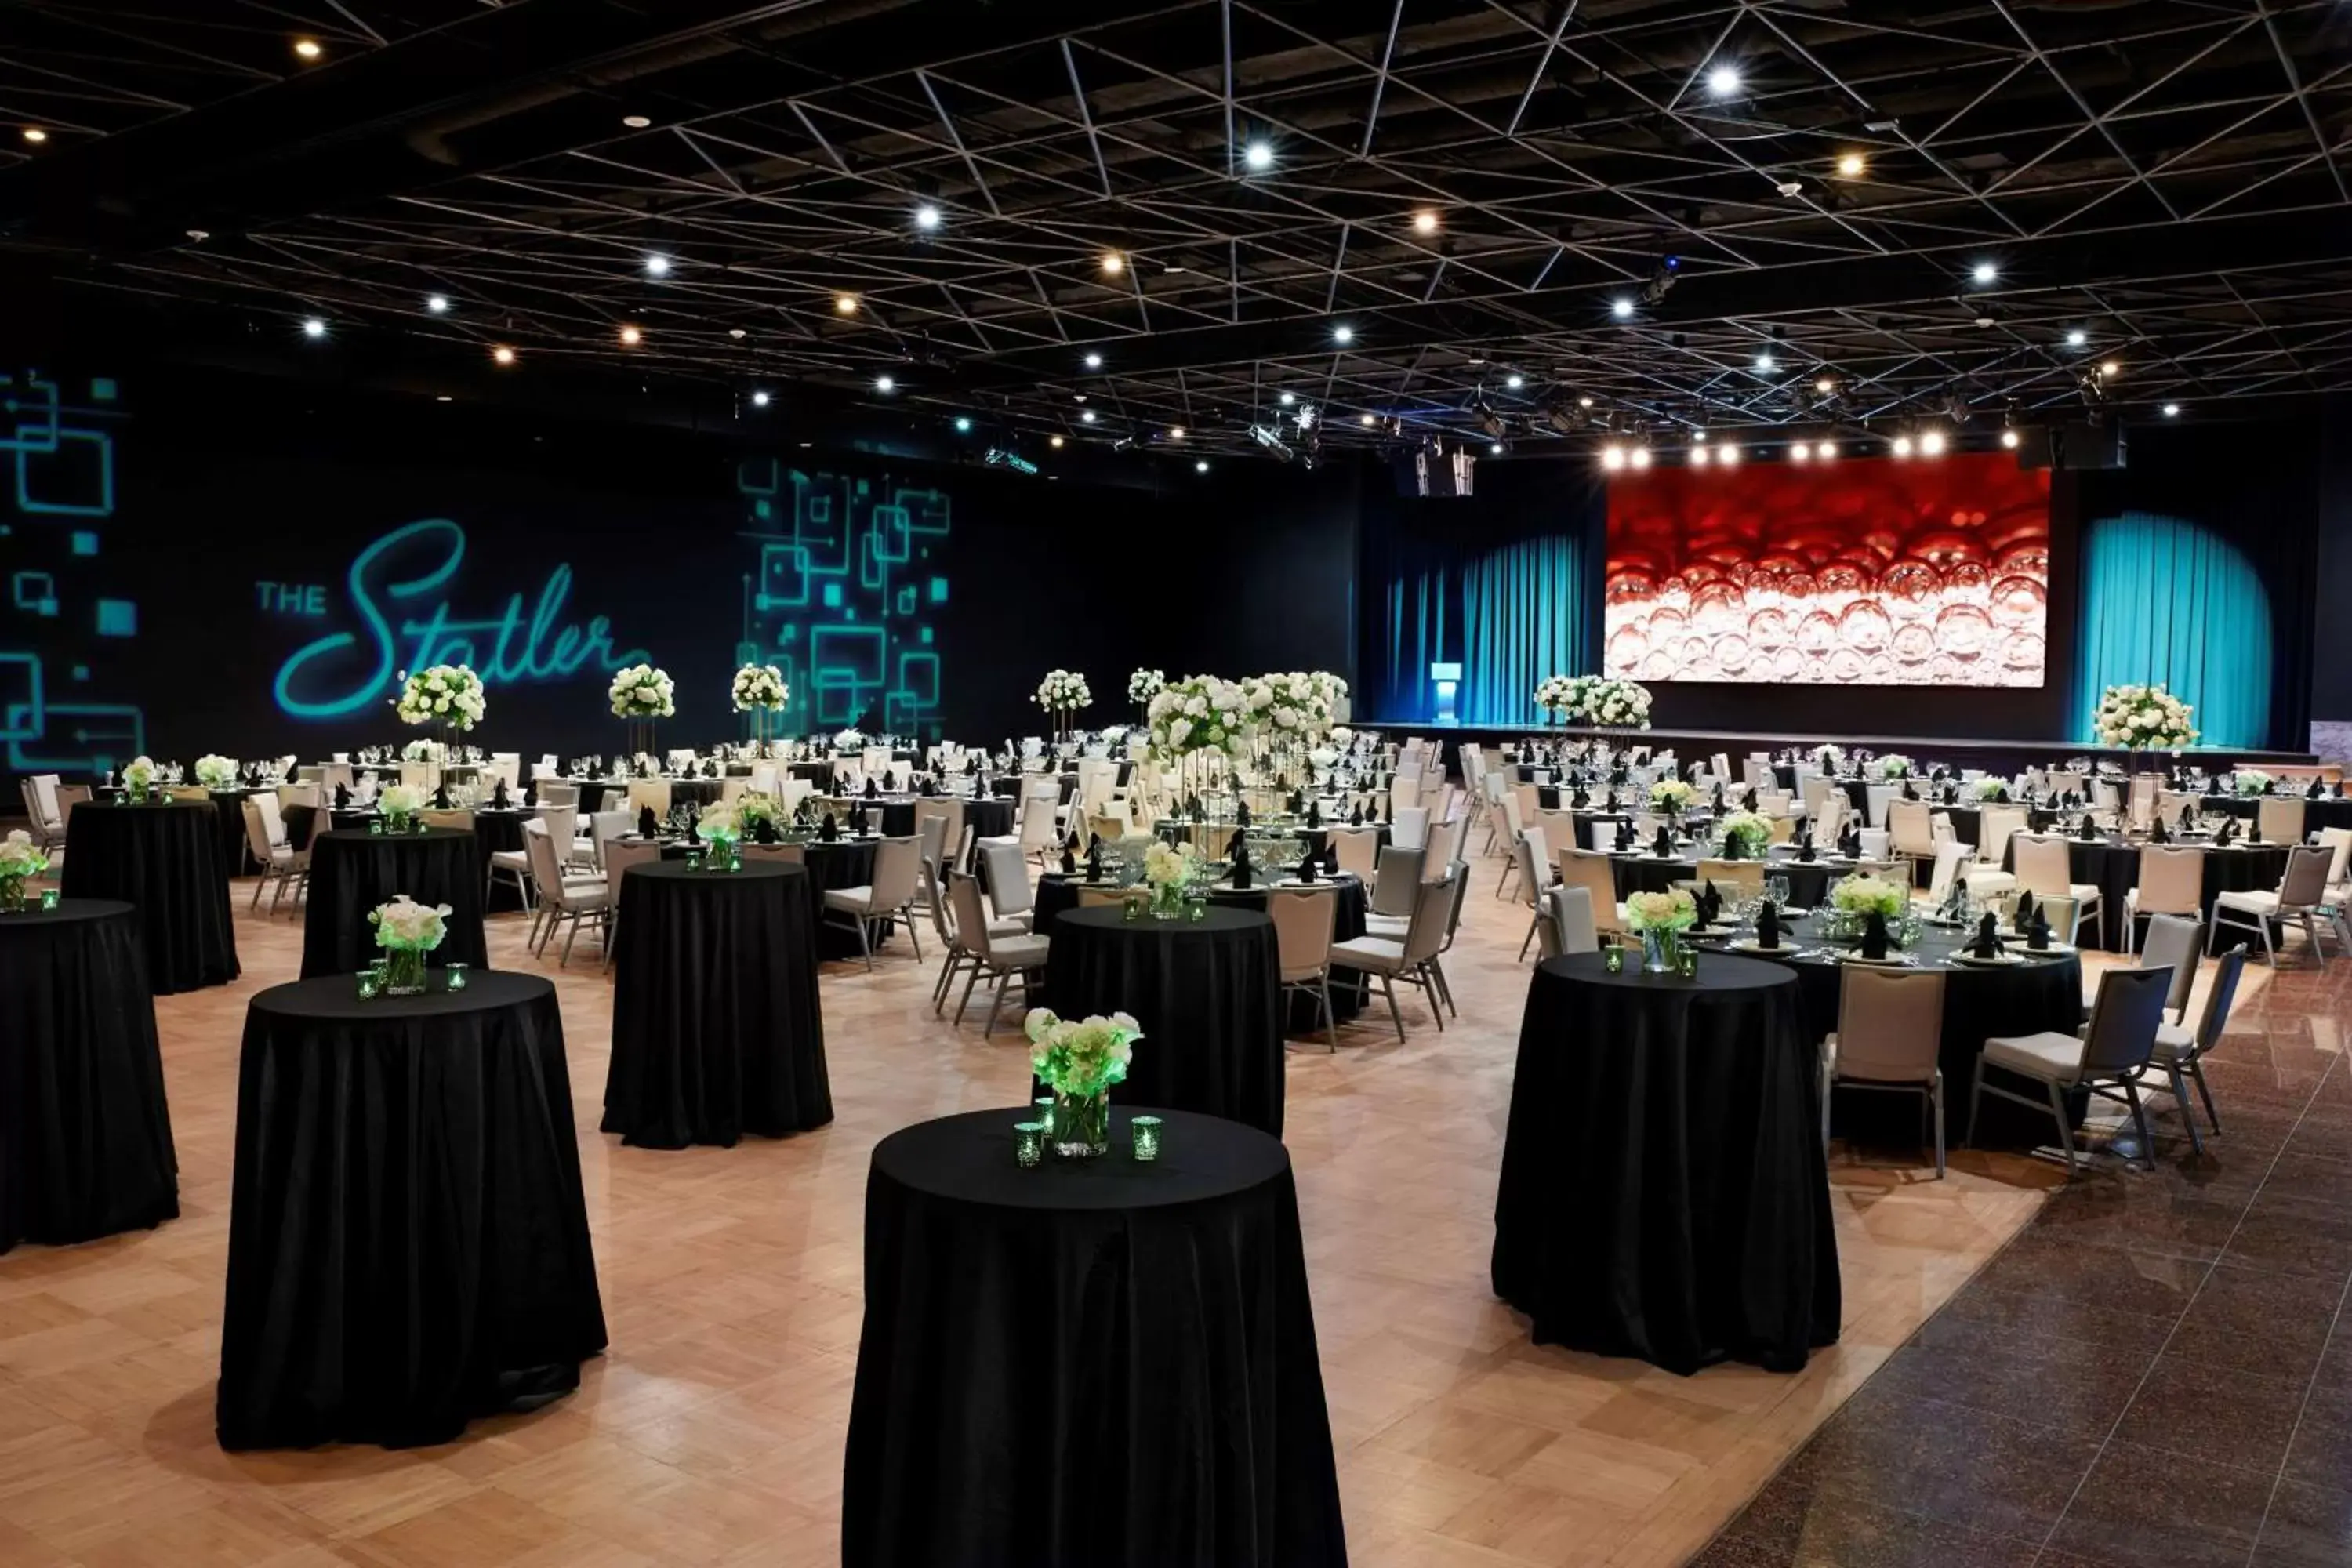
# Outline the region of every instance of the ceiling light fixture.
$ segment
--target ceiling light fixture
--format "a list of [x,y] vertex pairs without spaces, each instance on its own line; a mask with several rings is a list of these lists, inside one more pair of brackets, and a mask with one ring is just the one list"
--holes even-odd
[[1270,168],[1274,161],[1274,154],[1270,144],[1258,139],[1248,143],[1244,150],[1244,160],[1245,167],[1252,171],[1262,172]]
[[1210,470],[1210,463],[1205,459],[1200,459],[1195,461],[1194,468],[1197,474],[1207,474]]
[[324,53],[322,47],[315,39],[301,37],[293,40],[292,50],[298,58],[305,61],[315,61],[320,58]]
[[667,276],[670,269],[670,258],[664,254],[655,253],[646,256],[643,264],[645,272],[649,276],[658,278]]
[[2013,450],[2019,447],[2021,439],[2020,433],[2015,428],[2004,428],[2000,433],[1999,439],[2002,447]]
[[649,117],[642,114],[631,114],[623,116],[622,122],[626,129],[640,130],[650,128],[653,122]]
[[747,336],[746,330],[739,327],[728,329],[728,336],[732,340],[740,341]]
[[1627,459],[1625,448],[1618,443],[1610,443],[1601,447],[1601,458],[1603,468],[1612,471],[1621,471],[1626,467]]
[[1896,436],[1892,443],[1892,451],[1894,456],[1899,458],[1907,458],[1913,454],[1914,443],[1912,437],[1906,435]]
[[2177,417],[2179,412],[2179,405],[2176,403],[2168,403],[2162,405],[2162,414],[2167,417]]
[[1742,79],[1739,72],[1733,65],[1717,65],[1708,73],[1706,83],[1710,93],[1717,98],[1728,98],[1736,95],[1741,90]]
[[835,295],[834,301],[834,309],[836,314],[845,316],[855,315],[860,307],[856,295],[845,292]]
[[766,390],[755,390],[751,395],[751,402],[755,407],[764,408],[768,406],[772,400],[771,395]]
[[315,317],[304,319],[302,325],[302,331],[306,337],[315,340],[323,339],[327,334],[328,329],[326,321],[322,319]]
[[1088,370],[1098,370],[1102,364],[1102,356],[1097,353],[1088,353],[1085,357],[1084,363]]
[[1691,466],[1703,468],[1708,466],[1710,459],[1710,451],[1703,443],[1692,446],[1688,452],[1688,460]]
[[1418,234],[1424,236],[1435,234],[1439,226],[1439,218],[1434,211],[1424,209],[1415,214],[1412,222],[1413,230]]
[[2065,335],[2064,341],[2067,346],[2079,348],[2085,345],[2087,339],[2087,333],[2079,328],[2069,331]]
[[1375,425],[1377,416],[1373,413],[1366,412],[1360,415],[1359,421],[1360,425],[1366,427],[1370,427]]
[[1525,385],[1523,375],[1515,373],[1506,376],[1506,388],[1515,391],[1519,390]]
[[641,330],[634,324],[621,326],[618,335],[620,342],[625,346],[635,346],[641,342],[642,336]]
[[1921,454],[1929,457],[1942,456],[1947,447],[1947,438],[1941,431],[1930,430],[1920,436],[1918,444]]
[[1628,320],[1633,316],[1635,310],[1634,302],[1630,297],[1620,296],[1612,300],[1611,310],[1613,316],[1620,320]]
[[23,141],[35,145],[45,143],[48,139],[47,131],[37,126],[26,126],[22,129]]
[[954,420],[954,427],[959,434],[969,434],[972,427],[972,421],[968,416],[958,416]]
[[1049,446],[1055,449],[1061,449],[1065,444],[1065,437],[1058,434],[1049,437]]
[[1110,276],[1117,276],[1124,270],[1125,260],[1121,254],[1115,252],[1105,252],[1100,258],[1099,264],[1102,273]]
[[927,203],[918,206],[915,212],[914,220],[917,227],[924,232],[935,231],[940,227],[941,220],[940,209],[937,205]]
[[1837,384],[1834,378],[1825,375],[1816,379],[1814,385],[1815,391],[1822,396],[1833,395],[1837,389]]
[[1489,449],[1490,455],[1499,457],[1505,452],[1505,445],[1501,442],[1497,441],[1490,444]]
[[2103,363],[2099,368],[2099,373],[2102,377],[2112,378],[2119,374],[2120,364],[2116,362],[2111,360]]
[[1811,444],[1801,441],[1790,445],[1788,454],[1791,460],[1801,462],[1809,461],[1812,454]]
[[1343,346],[1352,342],[1354,334],[1352,327],[1346,324],[1339,324],[1333,329],[1332,335],[1334,342]]
[[1648,468],[1652,463],[1653,458],[1650,448],[1645,446],[1635,446],[1627,454],[1628,466],[1636,470]]
[[1760,374],[1771,374],[1777,368],[1777,360],[1769,353],[1758,354],[1754,362],[1755,369]]
[[1579,396],[1577,401],[1579,408],[1588,410],[1593,406],[1594,400],[1589,395]]
[[887,374],[877,376],[874,382],[874,389],[880,394],[887,395],[895,391],[895,379]]
[[1294,405],[1297,401],[1296,394],[1289,391],[1285,391],[1279,394],[1277,401],[1281,406],[1287,407]]
[[501,344],[494,347],[491,354],[494,363],[502,367],[511,366],[517,362],[517,351],[510,346]]
[[1168,429],[1168,438],[1174,441],[1181,441],[1185,437],[1186,432],[1184,427],[1181,426],[1173,426]]
[[1971,271],[1971,277],[1974,282],[1979,286],[1990,285],[1997,280],[1999,274],[1997,267],[1990,261],[1976,263]]
[[1836,164],[1837,174],[1845,178],[1858,178],[1865,173],[1866,165],[1864,158],[1860,153],[1849,152],[1839,157]]
[[1722,467],[1736,467],[1741,458],[1741,449],[1735,445],[1722,445],[1716,448],[1716,461]]
[[429,312],[436,314],[444,314],[449,310],[449,301],[446,296],[439,294],[427,296],[425,306]]
[[1841,454],[1838,443],[1833,440],[1824,439],[1817,443],[1814,449],[1816,456],[1825,460],[1833,460]]
[[1095,423],[1097,419],[1096,410],[1085,409],[1079,416],[1081,422],[1090,424]]

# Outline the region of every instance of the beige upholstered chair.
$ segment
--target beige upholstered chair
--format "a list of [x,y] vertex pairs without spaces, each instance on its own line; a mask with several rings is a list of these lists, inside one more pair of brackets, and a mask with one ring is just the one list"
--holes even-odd
[[1377,870],[1370,894],[1367,934],[1401,940],[1417,910],[1418,888],[1424,885],[1423,872],[1425,853],[1420,848],[1407,848],[1391,844],[1380,849]]
[[566,875],[556,842],[541,821],[534,821],[524,824],[526,848],[538,897],[538,910],[533,921],[534,956],[541,956],[559,926],[570,925],[559,966],[566,966],[582,920],[593,918],[602,924],[610,907],[610,887],[603,874]]
[[2110,969],[2104,973],[2089,1022],[2080,1035],[2046,1031],[2025,1037],[1989,1038],[1976,1066],[1969,1118],[1970,1142],[1981,1099],[1987,1093],[2031,1107],[2042,1102],[1986,1081],[1988,1068],[2013,1074],[2041,1085],[2054,1119],[2070,1174],[2079,1169],[2064,1096],[2076,1087],[2130,1106],[2143,1152],[2152,1159],[2154,1147],[2137,1087],[2151,1058],[2172,976],[2168,969]]
[[649,806],[656,818],[667,818],[672,807],[672,788],[668,779],[633,779],[628,784],[625,797],[628,809],[633,816]]
[[1460,872],[1452,870],[1435,881],[1417,883],[1413,914],[1402,942],[1371,934],[1331,944],[1331,963],[1336,967],[1353,969],[1379,977],[1401,1042],[1406,1038],[1393,988],[1398,980],[1423,988],[1442,1033],[1444,1027],[1443,1007],[1433,967],[1444,944]]
[[241,813],[249,852],[255,863],[262,868],[248,908],[257,908],[263,889],[274,887],[271,901],[273,914],[288,891],[307,884],[310,860],[309,847],[298,851],[286,845],[272,843],[260,806],[254,797],[248,796],[241,802]]
[[[2014,836],[2011,840],[2016,880],[2021,890],[2032,892],[2038,901],[2062,898],[2071,900],[2072,911],[2065,927],[2069,943],[2078,943],[2080,922],[2088,912],[2100,907],[2100,890],[2095,884],[2075,884],[2071,881],[2071,853],[2068,841],[2060,836],[2026,834]],[[2053,930],[2060,929],[2053,920]]]
[[1943,1078],[1938,1065],[1946,976],[1940,972],[1900,972],[1851,964],[1842,969],[1839,1029],[1825,1038],[1822,1057],[1822,1137],[1825,1150],[1829,1142],[1832,1092],[1839,1084],[1874,1090],[1893,1090],[1919,1094],[1930,1122],[1937,1179],[1946,1175]]
[[1623,903],[1616,898],[1613,863],[1609,854],[1562,847],[1557,857],[1562,886],[1581,887],[1589,891],[1593,920],[1600,931],[1622,933],[1626,929]]
[[2206,851],[2203,847],[2147,844],[2140,849],[2137,883],[2126,891],[2126,952],[2137,946],[2137,917],[2144,915],[2183,915],[2197,922],[2203,917],[2202,888]]
[[2258,825],[2263,840],[2278,844],[2300,844],[2305,837],[2305,801],[2301,797],[2293,795],[2260,796],[2256,804]]
[[2193,1034],[2184,1024],[2159,1026],[2151,1060],[2165,1069],[2195,1151],[2202,1153],[2202,1141],[2185,1091],[2184,1075],[2195,1080],[2210,1122],[2216,1135],[2221,1130],[2210,1087],[2201,1070],[2201,1058],[2217,1047],[2224,1032],[2248,952],[2241,942],[2220,958],[2204,1012]]
[[1381,847],[1379,829],[1375,827],[1334,827],[1328,830],[1328,843],[1334,847],[1340,871],[1357,876],[1369,887],[1376,873],[1377,858]]
[[1543,896],[1551,884],[1552,868],[1547,854],[1543,829],[1532,826],[1523,830],[1513,852],[1518,873],[1520,900],[1530,909],[1530,921],[1517,957],[1523,962],[1530,946],[1535,942],[1543,917]]
[[1767,868],[1761,860],[1706,858],[1696,862],[1694,886],[1703,887],[1711,881],[1718,893],[1727,900],[1750,900],[1762,898]]
[[1599,944],[1590,889],[1582,887],[1554,886],[1545,893],[1545,922],[1540,935],[1541,953],[1544,958],[1598,951]]
[[826,889],[823,900],[824,915],[836,924],[845,921],[860,937],[861,952],[869,971],[874,969],[870,924],[882,919],[903,919],[917,961],[922,957],[912,905],[919,890],[920,859],[919,840],[912,836],[881,840],[877,846],[870,885]]
[[2171,968],[2174,977],[2168,993],[2166,1013],[2184,1017],[2199,968],[2202,930],[2198,919],[2193,915],[2158,915],[2150,917],[2147,934],[2139,942],[2137,965],[2147,968]]
[[1338,900],[1335,891],[1325,889],[1276,889],[1270,891],[1268,906],[1277,941],[1281,991],[1300,991],[1316,997],[1326,1026],[1328,1049],[1336,1052],[1336,1018],[1329,994],[1329,976]]
[[960,1026],[975,985],[985,979],[996,981],[982,1037],[992,1035],[1009,983],[1017,976],[1021,982],[1024,1011],[1031,999],[1034,975],[1046,967],[1050,938],[1037,935],[1000,936],[992,934],[975,878],[961,872],[949,873],[950,905],[956,923],[956,940],[969,954],[967,981],[953,1022]]
[[2318,915],[2327,894],[2327,879],[2334,855],[2328,848],[2298,845],[2289,851],[2287,866],[2277,890],[2223,891],[2216,900],[2206,950],[2210,953],[2214,939],[2222,926],[2259,932],[2267,960],[2274,969],[2278,959],[2270,930],[2272,921],[2301,923],[2315,956],[2324,967],[2326,956],[2319,934]]
[[474,827],[474,812],[470,809],[439,809],[426,808],[419,811],[418,817],[427,827],[448,830],[472,831]]
[[[764,862],[786,865],[805,865],[804,845],[797,842],[764,844],[745,840],[739,845],[740,854],[746,862]],[[609,843],[604,851],[608,865],[613,854],[625,846]]]

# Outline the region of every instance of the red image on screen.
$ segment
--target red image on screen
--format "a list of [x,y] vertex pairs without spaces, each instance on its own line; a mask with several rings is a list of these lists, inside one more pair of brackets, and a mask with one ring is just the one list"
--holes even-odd
[[1652,681],[2034,687],[2043,685],[2050,547],[2048,473],[2021,470],[2007,454],[1962,454],[1929,460],[1851,459],[1737,469],[1664,468],[1611,480],[1608,496],[1605,668],[1609,675]]

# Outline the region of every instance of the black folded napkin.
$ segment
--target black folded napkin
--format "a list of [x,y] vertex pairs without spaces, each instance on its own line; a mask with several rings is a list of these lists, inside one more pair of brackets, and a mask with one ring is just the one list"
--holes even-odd
[[536,779],[526,781],[521,804],[527,809],[535,807],[537,784]]
[[762,845],[774,844],[777,840],[777,831],[775,823],[772,816],[762,816],[754,819],[752,826],[752,836],[755,842]]
[[1998,790],[1994,797],[1995,803],[2003,805],[2012,804],[2011,793],[2007,785],[2003,784]]
[[336,809],[347,809],[350,803],[349,790],[346,785],[339,782],[335,786],[333,805]]
[[1849,823],[1839,837],[1839,853],[1846,858],[1858,858],[1863,851],[1859,827]]
[[1948,777],[1948,771],[1942,764],[1937,764],[1931,767],[1928,776],[1932,782],[1942,782]]
[[832,813],[828,810],[824,814],[819,825],[818,837],[821,841],[828,843],[837,842],[841,835],[841,830]]
[[2254,815],[2246,819],[2246,842],[2250,845],[2261,844],[2264,841],[2262,830],[2260,815],[2258,808]]
[[1798,829],[1797,837],[1797,859],[1802,863],[1812,863],[1816,858],[1817,853],[1810,826]]
[[1289,794],[1288,809],[1292,816],[1303,816],[1307,810],[1306,797],[1303,789],[1295,789]]
[[1579,783],[1573,790],[1570,802],[1570,809],[1582,810],[1589,808],[1590,797],[1582,784]]
[[1653,845],[1653,853],[1661,858],[1670,858],[1674,857],[1675,850],[1672,830],[1662,823],[1656,830]]
[[2086,812],[2081,819],[2078,828],[2078,839],[2086,842],[2095,841],[2098,837],[2097,827],[2092,815]]
[[1251,814],[1246,799],[1236,798],[1234,821],[1238,826],[1245,828],[1251,825]]
[[2214,836],[2212,842],[2217,847],[2226,846],[2233,841],[2239,830],[2239,820],[2231,816],[2225,820]]
[[1718,816],[1725,814],[1727,810],[1723,784],[1718,781],[1715,786],[1713,797],[1713,808]]
[[1916,802],[1920,798],[1915,784],[1906,777],[1901,788],[1901,798],[1908,802]]
[[[1361,805],[1359,801],[1352,805],[1348,818],[1349,826],[1359,827],[1364,826],[1364,812]],[[1316,804],[1309,804],[1308,825],[1311,828],[1319,825],[1319,808]]]
[[1630,784],[1630,772],[1622,763],[1612,770],[1608,782],[1613,788]]
[[2345,799],[2343,784],[2340,778],[2331,786],[2333,799]]
[[2155,816],[2152,821],[2149,835],[2149,842],[2159,845],[2170,843],[2171,837],[2159,813]]
[[1188,796],[1186,806],[1186,815],[1194,825],[1202,824],[1205,820],[1205,812],[1200,798],[1195,794]]
[[935,797],[937,794],[937,785],[932,776],[926,773],[919,781],[919,793],[922,797],[929,798]]
[[872,801],[879,798],[880,791],[877,781],[872,775],[866,778],[863,795],[865,799]]
[[1103,868],[1101,839],[1097,837],[1089,842],[1086,860],[1087,879],[1089,883],[1097,883],[1101,880]]
[[2221,784],[2218,775],[2207,777],[2205,794],[2209,796],[2217,796],[2221,794]]
[[719,764],[716,758],[706,760],[702,775],[707,779],[715,779],[720,776]]
[[2021,933],[2029,931],[2037,913],[2037,907],[2032,893],[2029,889],[2021,891],[2012,917],[2013,928]]
[[1613,813],[1620,809],[1615,789],[1612,787],[1608,790],[1603,798],[1602,808],[1605,812]]
[[2261,794],[2265,796],[2273,795],[2276,792],[2276,780],[2265,779],[2262,787]]
[[636,830],[642,838],[652,839],[659,837],[659,821],[649,804],[641,807]]
[[1616,849],[1620,852],[1630,852],[1635,846],[1635,835],[1630,820],[1619,820],[1616,832]]
[[2044,910],[2037,906],[2026,931],[2028,950],[2039,952],[2050,950],[2051,932]]
[[1075,837],[1065,838],[1061,846],[1060,868],[1064,876],[1075,875],[1079,868],[1075,849]]
[[1983,959],[1998,958],[2002,950],[2002,940],[1999,933],[1996,917],[1988,911],[1981,918],[1974,939],[1968,951],[1974,956]]
[[1780,946],[1780,926],[1779,911],[1771,900],[1768,900],[1759,904],[1756,923],[1758,947],[1769,950]]
[[508,785],[504,778],[500,776],[495,784],[491,804],[493,809],[505,810],[509,808]]
[[1743,792],[1741,810],[1754,812],[1759,809],[1758,791],[1751,787]]
[[1231,886],[1239,890],[1247,890],[1252,887],[1253,865],[1246,842],[1236,839],[1231,860]]
[[1836,759],[1831,752],[1825,750],[1818,754],[1820,771],[1826,774],[1834,775],[1837,770]]
[[1296,869],[1296,875],[1298,881],[1304,884],[1311,884],[1315,882],[1320,870],[1319,858],[1311,847],[1305,852]]
[[1873,910],[1866,913],[1861,942],[1861,955],[1869,960],[1884,960],[1887,955],[1890,944],[1885,917],[1883,912]]
[[2307,799],[2317,799],[2322,798],[2323,791],[2321,783],[2317,776],[2314,775],[2310,781],[2306,793]]
[[1720,895],[1710,879],[1706,880],[1695,900],[1696,913],[1696,925],[1703,928],[1715,924],[1720,912],[1722,902]]
[[1339,873],[1339,868],[1336,844],[1327,841],[1322,856],[1323,868],[1327,875],[1336,877]]
[[[1307,801],[1304,816],[1306,823],[1310,830],[1318,829],[1322,826],[1322,816],[1318,801]],[[1360,826],[1361,815],[1360,805],[1355,814],[1354,821]]]

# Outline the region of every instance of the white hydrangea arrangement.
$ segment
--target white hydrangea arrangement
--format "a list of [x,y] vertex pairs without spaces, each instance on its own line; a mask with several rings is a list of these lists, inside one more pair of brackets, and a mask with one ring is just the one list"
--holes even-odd
[[1215,750],[1237,756],[1247,752],[1253,730],[1241,685],[1213,676],[1194,676],[1170,684],[1150,700],[1147,710],[1153,750],[1163,758],[1172,759],[1196,752]]
[[1533,694],[1533,702],[1551,719],[1566,723],[1581,715],[1587,704],[1590,689],[1596,680],[1594,677],[1553,675],[1539,682]]
[[1874,775],[1885,782],[1909,777],[1916,770],[1912,758],[1897,753],[1885,753],[1874,758],[1870,765]]
[[377,798],[377,805],[383,815],[396,825],[405,822],[423,808],[425,797],[421,790],[406,784],[395,784],[383,787]]
[[220,791],[233,788],[236,782],[238,764],[236,760],[218,754],[208,753],[197,758],[194,765],[194,776],[196,782],[210,790]]
[[1084,1099],[1101,1095],[1126,1078],[1134,1041],[1142,1036],[1139,1021],[1123,1012],[1064,1022],[1048,1008],[1035,1008],[1027,1014],[1024,1030],[1032,1043],[1031,1058],[1035,1076],[1059,1095]]
[[486,695],[482,679],[469,666],[442,664],[406,676],[395,705],[396,716],[409,725],[441,723],[460,731],[468,731],[482,720],[486,711]]
[[1678,889],[1666,891],[1642,891],[1632,894],[1625,902],[1626,926],[1634,932],[1680,932],[1696,922],[1696,904],[1689,891]]
[[1127,689],[1129,700],[1139,705],[1146,704],[1167,685],[1165,673],[1156,668],[1138,668],[1130,676]]
[[1974,795],[1979,801],[1996,801],[2010,787],[2007,780],[1995,776],[1989,775],[1974,781],[1971,787]]
[[1648,729],[1653,698],[1646,689],[1634,681],[1612,679],[1597,680],[1588,689],[1584,711],[1591,725],[1607,728]]
[[1334,725],[1330,728],[1326,737],[1330,743],[1344,752],[1351,746],[1355,739],[1355,731],[1349,727]]
[[643,663],[617,670],[607,691],[612,715],[635,721],[675,716],[675,685],[670,676],[660,668]]
[[1909,907],[1909,889],[1902,884],[1875,876],[1857,875],[1842,879],[1832,890],[1832,906],[1843,913],[1857,916],[1877,913],[1891,919],[1900,917]]
[[1197,850],[1189,844],[1179,847],[1155,841],[1145,852],[1142,872],[1145,882],[1156,888],[1188,886],[1201,872],[1202,862]]
[[695,833],[698,837],[715,844],[730,845],[739,840],[742,834],[742,826],[737,808],[722,805],[713,805],[701,810],[695,820]]
[[833,746],[837,752],[862,751],[866,737],[862,731],[853,727],[837,731],[832,738]]
[[1654,806],[1672,811],[1680,811],[1687,807],[1694,793],[1691,784],[1677,779],[1660,779],[1650,787],[1649,799]]
[[437,948],[446,935],[446,919],[452,912],[449,905],[426,906],[417,903],[404,894],[371,911],[368,921],[375,928],[375,943],[384,950],[422,952]]
[[2251,796],[2263,795],[2273,786],[2273,781],[2272,775],[2261,770],[2240,767],[2232,772],[2232,786],[2235,793],[2241,795]]
[[1055,668],[1047,672],[1034,695],[1035,703],[1052,713],[1064,715],[1090,705],[1090,690],[1083,674],[1061,668]]
[[2105,689],[2093,716],[2094,737],[2103,745],[2135,750],[2177,750],[2193,744],[2200,736],[2192,722],[2193,706],[2173,696],[2161,685],[2117,684]]
[[789,689],[777,666],[771,665],[746,664],[734,674],[731,689],[731,704],[736,711],[773,711],[782,709],[788,700]]
[[746,792],[735,802],[734,812],[737,821],[746,831],[763,820],[781,827],[788,818],[779,797],[761,792]]
[[1307,678],[1324,710],[1329,714],[1336,715],[1341,703],[1347,700],[1350,689],[1348,681],[1332,672],[1319,670],[1309,672]]
[[121,778],[125,786],[136,794],[143,794],[153,786],[157,776],[157,767],[152,759],[142,754],[133,759],[121,769]]
[[407,743],[403,749],[403,759],[409,762],[427,762],[437,763],[445,760],[446,749],[440,742],[427,740],[418,740]]
[[1265,674],[1243,682],[1245,710],[1262,716],[1262,731],[1273,741],[1286,742],[1318,733],[1328,728],[1331,713],[1315,678],[1303,672]]
[[12,830],[0,843],[0,884],[15,884],[5,891],[21,898],[23,881],[46,872],[50,863],[46,852],[34,844],[26,829]]
[[1834,773],[1843,770],[1847,761],[1847,753],[1843,748],[1831,743],[1811,748],[1807,753],[1805,760],[1825,773]]
[[1736,811],[1727,815],[1720,824],[1727,858],[1753,859],[1763,858],[1770,840],[1771,826],[1769,819],[1756,812]]

